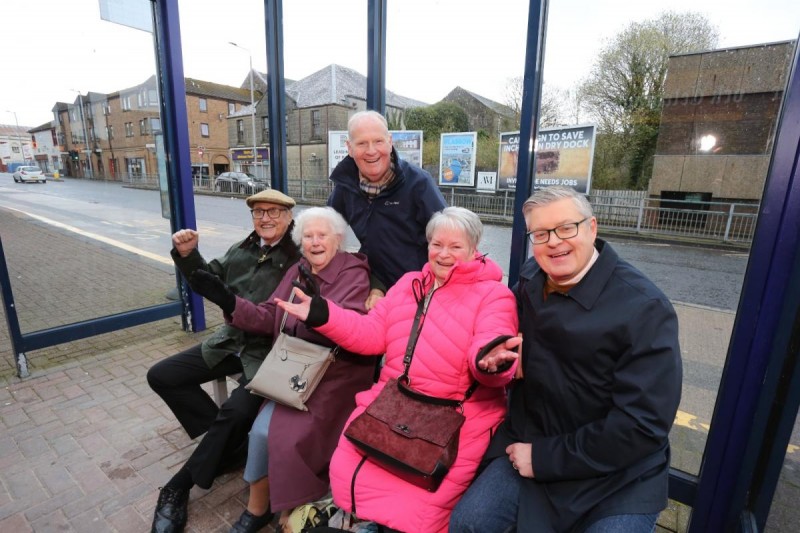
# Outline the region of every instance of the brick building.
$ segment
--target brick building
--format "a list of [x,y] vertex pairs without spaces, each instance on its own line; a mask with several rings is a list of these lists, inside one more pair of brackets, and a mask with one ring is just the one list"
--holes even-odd
[[[161,150],[161,129],[160,110],[155,75],[141,84],[107,94],[90,92],[85,95],[81,94],[71,103],[58,102],[53,108],[57,130],[58,144],[62,158],[61,164],[68,176],[123,180],[134,180],[158,175],[156,151]],[[209,167],[215,174],[226,170],[230,167],[226,116],[250,102],[250,93],[239,88],[186,78],[186,100],[189,137],[193,174],[208,173]]]
[[682,200],[721,200],[755,202],[760,200],[770,162],[778,116],[794,47],[794,41],[787,41],[673,56],[669,60],[661,120],[652,176],[649,187],[650,196]]
[[[366,77],[352,69],[338,65],[332,64],[297,81],[286,80],[287,167],[289,180],[326,179],[331,171],[328,162],[328,131],[346,131],[348,118],[356,112],[366,109]],[[249,107],[229,116],[228,132],[232,155],[239,150],[252,154],[252,116]],[[428,104],[401,96],[386,90],[386,116],[391,129],[403,129],[404,110]],[[269,136],[267,98],[263,97],[256,104],[256,145],[260,153],[268,146]],[[262,88],[263,73],[253,77],[256,88]],[[244,158],[242,167],[247,170],[248,159]],[[249,77],[243,85],[249,87]]]

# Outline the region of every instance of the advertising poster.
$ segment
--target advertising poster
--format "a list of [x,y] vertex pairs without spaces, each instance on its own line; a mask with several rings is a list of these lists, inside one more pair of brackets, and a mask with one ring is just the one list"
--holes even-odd
[[518,162],[519,150],[519,142],[520,136],[519,132],[507,132],[500,134],[498,174],[498,186],[499,190],[515,190],[516,186]]
[[[595,138],[595,125],[580,125],[570,127],[548,128],[539,130],[536,145],[536,167],[534,189],[555,185],[569,186],[584,194],[588,194],[590,190]],[[500,134],[500,153],[498,166],[499,186],[500,190],[514,190],[516,186],[516,177],[519,148],[519,131]]]
[[329,176],[338,163],[345,158],[348,154],[346,143],[348,135],[346,131],[328,131],[328,176]]
[[440,153],[439,186],[460,186],[473,187],[475,178],[475,164],[477,145],[477,132],[464,132],[460,133],[441,133]]
[[394,130],[389,132],[392,138],[392,143],[400,158],[418,167],[422,167],[422,158],[423,132],[420,130]]

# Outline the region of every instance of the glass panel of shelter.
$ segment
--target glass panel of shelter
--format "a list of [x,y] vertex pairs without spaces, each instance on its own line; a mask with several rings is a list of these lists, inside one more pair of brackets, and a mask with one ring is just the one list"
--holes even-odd
[[[683,400],[672,431],[673,467],[698,475],[737,308],[758,206],[765,181],[786,80],[800,24],[800,9],[791,2],[775,0],[759,5],[759,20],[770,22],[753,27],[751,10],[724,3],[704,4],[701,14],[691,2],[659,2],[620,9],[614,2],[549,3],[536,170],[537,186],[574,181],[588,192],[598,218],[601,237],[611,242],[624,257],[656,282],[671,299],[679,315],[684,372]],[[482,248],[507,268],[511,237],[509,227],[491,223],[513,218],[514,168],[513,152],[521,95],[528,2],[506,2],[495,10],[479,4],[446,1],[422,4],[388,2],[386,91],[429,104],[457,103],[467,110],[467,125],[423,133],[421,161],[440,186],[449,203],[473,208],[488,220]],[[552,140],[591,125],[592,170],[568,168],[570,147]],[[469,167],[441,150],[441,133],[478,132],[476,166]],[[637,93],[629,80],[637,76],[635,60],[647,57],[659,65],[647,91]],[[676,505],[661,516],[660,524],[667,529],[685,528],[689,510]],[[399,128],[415,130],[414,111],[405,111]],[[387,116],[395,112],[387,92]],[[786,462],[797,462],[790,449]],[[616,86],[633,93],[613,93]]]
[[[15,231],[27,237],[3,241],[9,268],[22,274],[11,279],[22,332],[28,333],[165,303],[165,295],[175,286],[174,269],[165,251],[169,249],[169,221],[161,218],[159,194],[151,188],[158,178],[158,157],[154,137],[161,134],[159,103],[155,81],[156,66],[152,33],[133,27],[152,19],[148,2],[135,21],[103,20],[96,0],[77,0],[67,4],[55,2],[36,14],[34,27],[37,35],[63,36],[69,40],[69,61],[52,61],[53,49],[48,38],[26,45],[25,53],[10,53],[4,67],[7,73],[24,72],[25,84],[8,84],[7,106],[15,106],[2,121],[16,117],[26,141],[26,158],[46,172],[47,185],[23,195],[2,196],[0,208],[11,207],[22,212]],[[10,10],[3,19],[9,28],[31,28],[31,6]],[[65,347],[54,350],[44,349],[30,353],[32,367],[45,366],[49,357],[64,357]],[[40,250],[47,250],[46,262],[38,252],[32,258],[23,243],[37,242]],[[41,195],[54,193],[61,197],[55,210],[55,200],[44,202]],[[150,288],[143,291],[139,279],[151,279]]]

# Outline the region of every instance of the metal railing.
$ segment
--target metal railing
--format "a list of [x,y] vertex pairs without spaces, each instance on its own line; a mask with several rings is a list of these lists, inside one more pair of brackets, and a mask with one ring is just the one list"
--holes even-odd
[[[753,203],[686,200],[669,200],[647,197],[646,191],[601,191],[597,190],[588,195],[601,229],[637,234],[667,237],[676,237],[739,245],[749,245],[753,238],[759,205]],[[442,187],[441,190],[448,204],[467,208],[479,214],[484,222],[509,224],[513,221],[515,195],[513,191],[497,191],[493,193],[484,193],[453,187]],[[301,204],[324,205],[333,187],[332,181],[325,179],[289,179],[287,192]],[[132,185],[158,187],[157,176],[130,176],[124,180]],[[194,190],[214,192],[214,180],[205,176],[194,178]]]

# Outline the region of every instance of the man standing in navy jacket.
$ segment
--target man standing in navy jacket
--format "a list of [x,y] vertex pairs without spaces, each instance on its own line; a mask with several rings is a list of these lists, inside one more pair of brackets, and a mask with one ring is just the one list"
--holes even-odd
[[363,111],[354,114],[348,122],[348,155],[334,169],[329,178],[336,184],[327,203],[341,214],[352,228],[361,245],[360,252],[367,256],[372,274],[371,292],[367,302],[367,310],[371,308],[400,277],[407,272],[420,270],[427,261],[427,240],[424,229],[432,215],[446,207],[445,200],[429,173],[399,158],[393,147],[386,119],[376,111]]
[[[597,223],[587,198],[568,187],[551,187],[535,192],[522,207],[534,256],[524,265],[515,289],[522,336],[522,377],[513,387],[508,416],[492,439],[486,455],[487,466],[459,503],[451,518],[451,533],[498,531],[537,532],[556,531],[650,533],[667,502],[670,449],[668,436],[680,401],[682,373],[676,313],[667,298],[648,278],[618,256],[609,244],[597,238]],[[494,353],[515,349],[521,341],[516,337]]]

